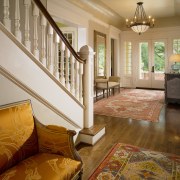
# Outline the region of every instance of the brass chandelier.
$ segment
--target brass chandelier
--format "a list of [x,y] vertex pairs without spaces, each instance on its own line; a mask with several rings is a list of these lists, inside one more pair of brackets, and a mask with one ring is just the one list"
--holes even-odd
[[139,2],[138,1],[137,6],[133,19],[129,21],[130,20],[126,19],[126,25],[127,27],[132,29],[135,32],[139,34],[139,35],[143,33],[149,29],[151,26],[151,28],[154,27],[154,23],[155,19],[150,16],[147,18],[146,14],[143,7],[143,2]]

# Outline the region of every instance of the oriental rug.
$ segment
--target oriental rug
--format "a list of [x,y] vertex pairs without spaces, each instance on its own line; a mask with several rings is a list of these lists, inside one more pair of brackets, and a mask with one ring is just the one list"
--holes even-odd
[[137,120],[145,120],[154,122],[158,122],[161,109],[162,109],[164,102],[164,91],[156,90],[133,89],[132,89],[122,89],[120,93],[114,96],[110,96],[109,98],[105,98],[96,102],[94,105],[94,114],[103,115],[107,116],[125,118],[129,118]]
[[108,155],[90,177],[89,180],[141,180],[145,179],[150,180],[176,180],[180,179],[180,156],[159,152],[157,152],[129,145],[118,143],[113,147]]

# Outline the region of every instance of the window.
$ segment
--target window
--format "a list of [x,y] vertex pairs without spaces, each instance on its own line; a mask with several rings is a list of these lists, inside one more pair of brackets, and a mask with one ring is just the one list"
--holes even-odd
[[66,38],[73,47],[73,33],[70,33],[66,32],[68,33],[63,33]]
[[173,42],[173,54],[180,54],[180,39],[174,39]]
[[131,75],[132,73],[132,43],[130,42],[125,42],[125,69],[124,73],[127,75]]

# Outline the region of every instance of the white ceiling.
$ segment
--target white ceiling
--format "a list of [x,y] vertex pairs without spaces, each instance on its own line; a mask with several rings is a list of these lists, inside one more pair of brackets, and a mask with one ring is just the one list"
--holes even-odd
[[[147,15],[150,15],[157,18],[167,17],[171,17],[176,15],[176,10],[178,7],[177,5],[179,1],[179,6],[180,4],[180,0],[149,0],[143,0],[143,6]],[[140,2],[136,0],[101,0],[101,2],[102,2],[109,7],[114,11],[120,15],[122,17],[127,18],[125,17],[129,18],[133,16],[137,5],[137,2]],[[180,12],[180,7],[179,8],[179,14]],[[175,5],[176,3],[176,7]]]
[[125,25],[125,19],[128,18],[132,18],[134,15],[137,6],[137,2],[141,1],[142,3],[143,1],[143,6],[147,16],[152,16],[157,21],[158,25],[158,27],[163,26],[175,26],[180,25],[180,0],[127,0],[67,0],[70,2],[88,12],[105,22],[113,25],[117,27],[123,28]]

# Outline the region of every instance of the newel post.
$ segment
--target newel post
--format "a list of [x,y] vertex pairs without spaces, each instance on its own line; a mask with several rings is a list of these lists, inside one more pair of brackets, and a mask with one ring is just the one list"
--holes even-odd
[[94,125],[93,110],[93,103],[94,91],[93,93],[94,86],[93,88],[94,82],[94,54],[95,54],[93,50],[90,46],[86,45],[82,47],[81,48],[79,54],[81,58],[86,59],[86,62],[84,66],[83,84],[83,96],[85,108],[84,119],[84,128],[89,128],[93,126]]

